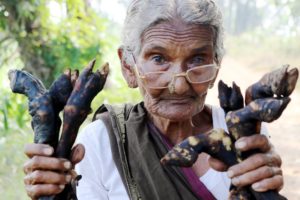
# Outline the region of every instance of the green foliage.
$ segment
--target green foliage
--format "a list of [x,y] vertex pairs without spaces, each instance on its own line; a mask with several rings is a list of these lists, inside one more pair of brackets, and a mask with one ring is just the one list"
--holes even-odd
[[67,2],[68,10],[67,17],[62,20],[58,23],[51,22],[49,19],[41,23],[43,29],[42,33],[49,39],[47,45],[41,44],[43,51],[41,52],[41,56],[49,66],[53,66],[53,76],[55,77],[63,71],[67,67],[74,69],[75,68],[80,69],[86,65],[88,61],[94,58],[97,58],[101,60],[102,52],[103,54],[102,47],[106,45],[103,36],[110,41],[109,35],[103,34],[108,23],[107,20],[102,18],[95,14],[91,8],[86,8],[86,11],[82,9],[84,8],[83,1],[79,0],[74,1],[68,0]]
[[1,199],[16,200],[23,199],[27,199],[23,182],[24,173],[22,168],[27,158],[23,152],[24,144],[29,143],[33,140],[32,131],[27,128],[17,129],[11,128],[7,131],[5,131],[5,138],[0,128],[0,165],[2,166],[0,169],[0,187]]
[[3,126],[0,126],[3,130],[8,131],[9,129],[13,129],[24,128],[28,123],[29,122],[28,107],[25,103],[27,101],[25,97],[20,95],[12,94],[11,92],[6,91],[2,92],[3,96],[1,96],[0,101],[1,102],[3,102],[1,106],[0,105],[0,109],[3,119]]
[[[103,49],[109,42],[105,41],[113,40],[114,35],[110,34],[104,34],[109,23],[107,19],[96,14],[86,1],[82,0],[53,0],[49,1],[31,0],[0,0],[0,23],[4,34],[3,39],[11,38],[17,42],[21,60],[23,61],[23,67],[28,71],[36,75],[40,78],[49,86],[56,76],[67,68],[77,68],[81,69],[89,61],[94,58],[101,60],[104,52]],[[55,12],[51,12],[51,9],[56,9]],[[0,33],[0,42],[2,36]]]

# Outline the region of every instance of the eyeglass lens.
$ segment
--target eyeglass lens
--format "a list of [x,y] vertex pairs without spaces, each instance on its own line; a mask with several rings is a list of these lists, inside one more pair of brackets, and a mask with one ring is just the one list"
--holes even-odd
[[[187,71],[186,75],[187,81],[193,84],[197,84],[205,82],[212,80],[215,76],[217,71],[217,67],[211,66],[199,66],[201,67],[196,67]],[[156,88],[164,88],[168,87],[168,85],[176,75],[169,72],[148,72],[143,75],[143,79],[145,84],[149,87]]]

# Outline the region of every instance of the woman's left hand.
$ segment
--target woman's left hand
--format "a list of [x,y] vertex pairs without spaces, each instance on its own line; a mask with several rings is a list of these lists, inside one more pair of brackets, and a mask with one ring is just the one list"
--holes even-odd
[[[283,186],[283,179],[281,167],[282,162],[280,156],[275,152],[273,147],[265,135],[256,134],[248,137],[243,137],[236,141],[235,145],[236,149],[242,151],[246,151],[254,149],[258,149],[262,152],[252,155],[240,163],[235,165],[228,168],[228,175],[232,180],[232,184],[239,187],[247,185],[251,185],[254,190],[259,192],[263,192],[269,190],[280,190]],[[227,167],[219,161],[210,157],[209,162],[211,166],[215,169],[219,171],[224,171]]]

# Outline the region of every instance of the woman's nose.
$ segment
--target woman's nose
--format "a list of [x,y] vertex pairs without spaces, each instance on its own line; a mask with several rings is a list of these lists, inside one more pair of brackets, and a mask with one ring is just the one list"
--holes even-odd
[[178,95],[182,95],[186,93],[190,88],[189,82],[187,81],[185,76],[176,76],[170,84],[169,89],[171,93],[174,93]]

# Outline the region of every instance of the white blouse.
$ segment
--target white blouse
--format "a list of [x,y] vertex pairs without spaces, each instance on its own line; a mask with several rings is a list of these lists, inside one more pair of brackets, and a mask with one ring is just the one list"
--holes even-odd
[[[129,200],[127,193],[113,159],[112,155],[108,133],[104,124],[101,120],[96,120],[90,124],[79,134],[77,143],[83,144],[85,148],[85,154],[84,158],[80,163],[76,165],[76,171],[83,176],[82,177],[77,188],[78,200]],[[229,193],[230,179],[227,177],[226,172],[218,172],[211,168],[201,177],[199,177],[202,182],[213,195],[219,200],[227,199]],[[227,131],[224,112],[221,108],[213,107],[212,106],[213,128],[222,128]]]

